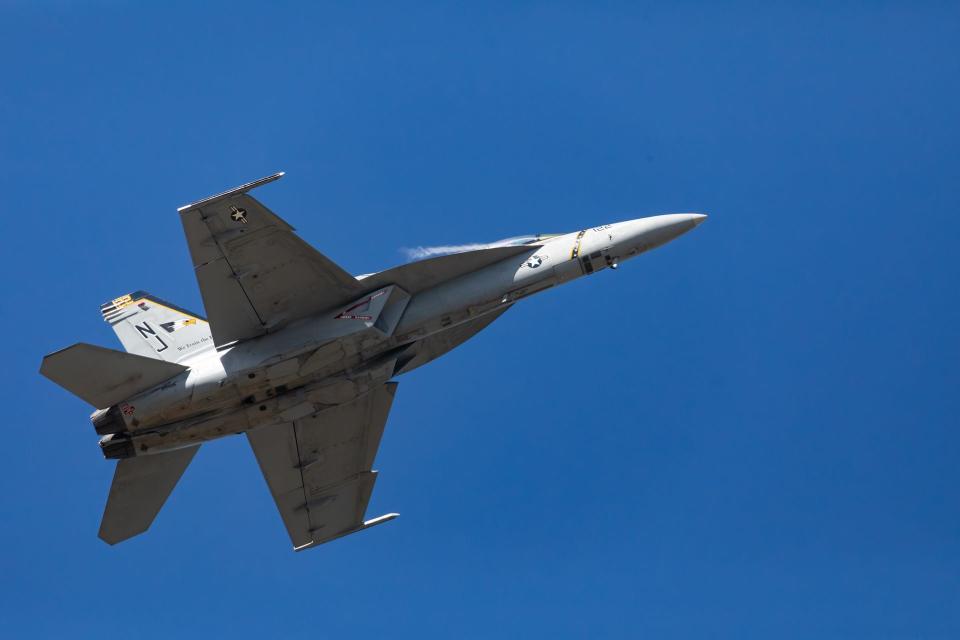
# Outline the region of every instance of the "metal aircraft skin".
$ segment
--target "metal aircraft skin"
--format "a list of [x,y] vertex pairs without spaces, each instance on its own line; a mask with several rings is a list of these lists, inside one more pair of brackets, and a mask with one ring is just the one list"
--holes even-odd
[[477,334],[520,299],[583,276],[590,275],[661,245],[700,225],[706,216],[694,213],[662,215],[593,227],[560,235],[520,237],[478,249],[411,262],[379,273],[353,277],[296,236],[290,226],[247,193],[282,176],[278,173],[179,209],[207,319],[141,291],[102,304],[102,316],[113,328],[127,352],[80,343],[44,357],[40,373],[97,408],[91,417],[104,457],[118,460],[98,536],[111,545],[146,531],[203,442],[245,432],[296,551],[308,548],[395,518],[394,512],[367,520],[365,514],[377,472],[371,469],[397,386],[393,379],[440,356]]

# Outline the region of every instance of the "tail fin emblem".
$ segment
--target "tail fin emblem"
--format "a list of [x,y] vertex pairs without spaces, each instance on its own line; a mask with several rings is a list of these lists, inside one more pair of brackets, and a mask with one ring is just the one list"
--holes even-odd
[[234,205],[235,206],[231,206],[231,217],[234,221],[239,222],[245,224],[247,223],[246,217],[246,213],[245,209],[240,208]]

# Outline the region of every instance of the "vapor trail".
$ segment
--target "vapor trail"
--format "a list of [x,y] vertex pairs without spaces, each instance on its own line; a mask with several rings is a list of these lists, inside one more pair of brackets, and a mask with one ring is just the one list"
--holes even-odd
[[420,246],[412,248],[402,248],[401,251],[406,255],[408,259],[414,260],[443,255],[447,255],[467,251],[484,249],[503,245],[500,243],[473,243],[471,244],[431,246]]

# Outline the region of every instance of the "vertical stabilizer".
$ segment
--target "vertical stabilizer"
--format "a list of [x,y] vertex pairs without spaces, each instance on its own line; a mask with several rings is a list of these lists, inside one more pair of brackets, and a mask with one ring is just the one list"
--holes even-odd
[[101,312],[105,321],[112,326],[125,349],[131,353],[176,363],[214,347],[209,326],[206,320],[200,316],[139,290],[101,305]]

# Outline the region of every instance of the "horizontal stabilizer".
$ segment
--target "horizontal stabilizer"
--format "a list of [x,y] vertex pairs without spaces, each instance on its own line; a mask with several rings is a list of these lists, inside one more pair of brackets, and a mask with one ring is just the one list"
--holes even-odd
[[117,465],[100,527],[99,538],[112,545],[144,532],[148,529],[201,445],[156,454],[120,460]]
[[104,409],[157,385],[187,370],[186,366],[84,343],[79,343],[46,356],[43,360],[40,373],[57,384],[99,409]]

